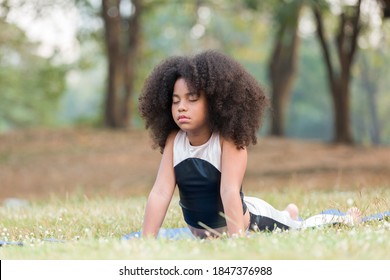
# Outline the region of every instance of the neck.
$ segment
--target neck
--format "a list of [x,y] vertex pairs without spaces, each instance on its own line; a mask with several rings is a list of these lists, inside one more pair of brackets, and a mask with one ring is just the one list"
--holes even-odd
[[192,132],[187,132],[187,136],[189,141],[192,146],[199,146],[204,144],[210,139],[212,132],[211,130],[207,130],[200,132],[196,133]]

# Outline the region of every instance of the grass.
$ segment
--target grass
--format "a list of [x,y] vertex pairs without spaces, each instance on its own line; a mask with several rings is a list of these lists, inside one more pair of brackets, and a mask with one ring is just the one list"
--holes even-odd
[[[373,222],[352,227],[345,226],[329,227],[308,230],[267,233],[257,233],[248,238],[205,240],[181,240],[177,241],[144,239],[121,241],[121,236],[140,229],[146,200],[146,196],[140,196],[125,198],[103,197],[86,197],[81,195],[64,198],[53,197],[43,201],[33,201],[27,206],[16,208],[0,207],[0,240],[23,242],[24,246],[6,245],[0,248],[0,259],[70,259],[74,260],[87,259],[100,260],[115,259],[352,259],[390,259],[390,221]],[[353,205],[358,206],[365,215],[389,210],[390,187],[371,187],[354,191],[318,190],[307,191],[297,188],[292,188],[276,191],[248,193],[248,195],[260,197],[272,204],[277,208],[282,208],[290,201],[296,202],[301,207],[301,217],[306,218],[328,208],[337,208],[343,211]],[[163,227],[169,228],[185,226],[178,203],[178,198],[175,196],[168,211]],[[59,239],[64,242],[52,242]]]

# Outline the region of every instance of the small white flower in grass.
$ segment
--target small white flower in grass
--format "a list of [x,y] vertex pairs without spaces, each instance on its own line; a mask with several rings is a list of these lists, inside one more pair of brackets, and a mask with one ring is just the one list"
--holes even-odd
[[198,247],[194,247],[191,251],[192,256],[193,255],[197,255],[201,253],[201,251]]
[[323,253],[321,249],[318,249],[313,252],[316,258],[323,258]]
[[8,229],[4,227],[3,230],[3,232],[7,232],[8,230]]
[[383,236],[379,236],[377,239],[377,243],[384,243],[384,239]]
[[354,204],[354,200],[352,198],[348,198],[347,200],[347,204],[350,206],[352,206]]
[[235,240],[230,239],[229,241],[231,242],[228,242],[229,247],[234,248],[238,247],[237,246],[237,242],[235,242]]
[[232,234],[231,237],[232,239],[236,239],[239,238],[239,234]]
[[344,251],[348,251],[349,249],[349,245],[347,241],[344,240],[339,244],[340,250]]

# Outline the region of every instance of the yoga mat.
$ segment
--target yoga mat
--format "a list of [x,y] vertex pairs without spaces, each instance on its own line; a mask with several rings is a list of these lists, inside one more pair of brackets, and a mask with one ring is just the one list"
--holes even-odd
[[[351,216],[347,214],[336,209],[330,209],[322,211],[322,212],[299,222],[301,223],[297,230],[301,229],[335,225],[340,224],[353,225],[353,220]],[[186,226],[182,228],[160,228],[157,238],[161,238],[170,240],[193,239],[197,239],[190,231]],[[372,214],[368,216],[362,217],[361,222],[365,223],[372,221],[379,221],[383,220],[390,219],[390,211],[386,211],[380,213]],[[121,237],[121,240],[126,240],[137,239],[141,237],[140,231],[136,231],[125,235]],[[0,247],[5,246],[12,245],[23,246],[23,242],[17,242],[0,240]],[[42,241],[51,242],[57,242],[64,243],[64,240],[50,239],[45,239]]]
[[[352,225],[354,224],[352,217],[341,211],[337,209],[327,209],[316,215],[310,217],[304,220],[301,220],[301,224],[297,230],[301,229],[335,225],[339,224]],[[191,239],[196,239],[187,227],[181,228],[164,228],[160,229],[157,238],[162,238],[170,240]],[[360,222],[379,221],[387,219],[385,218],[390,218],[390,211],[386,211],[379,213],[373,214],[362,218]],[[141,237],[141,231],[136,231],[122,236],[121,240],[127,240],[136,239]]]

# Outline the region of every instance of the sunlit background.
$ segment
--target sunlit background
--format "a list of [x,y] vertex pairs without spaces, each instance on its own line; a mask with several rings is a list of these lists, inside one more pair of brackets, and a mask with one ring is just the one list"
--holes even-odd
[[[381,0],[331,0],[327,1],[293,0],[266,1],[246,0],[237,1],[209,0],[186,1],[172,0],[67,0],[0,0],[0,131],[4,133],[25,128],[40,127],[60,128],[74,126],[111,127],[120,129],[130,127],[144,129],[138,114],[137,102],[145,77],[158,62],[170,55],[191,54],[210,48],[221,50],[239,60],[264,86],[273,102],[273,109],[267,116],[261,134],[369,145],[390,145],[390,79],[390,24],[388,18],[389,1]],[[343,36],[345,59],[355,39],[357,45],[347,69],[341,68],[342,60],[337,43],[337,36]],[[116,93],[109,90],[113,75],[107,66],[119,57],[122,65],[116,65],[117,75],[123,76]],[[315,11],[320,15],[332,68],[328,68],[317,26]],[[334,95],[346,95],[348,105],[339,110],[347,116],[337,120]],[[333,71],[333,78],[349,86],[346,92],[331,92],[329,71]],[[107,103],[109,96],[115,96],[114,115],[110,115]],[[108,49],[108,33],[117,41],[117,49]],[[354,16],[358,21],[358,33],[354,39]],[[343,71],[348,71],[347,77],[341,77]],[[282,51],[276,56],[278,48]],[[281,96],[278,102],[275,96]]]

